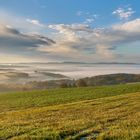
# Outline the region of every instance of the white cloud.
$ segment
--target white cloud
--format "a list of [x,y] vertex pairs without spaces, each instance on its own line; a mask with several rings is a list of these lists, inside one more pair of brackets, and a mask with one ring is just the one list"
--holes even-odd
[[82,22],[85,24],[90,24],[94,22],[98,17],[98,16],[99,15],[88,12],[79,11],[75,14],[78,16],[79,16],[83,17],[84,21]]
[[49,53],[53,55],[56,55],[60,57],[65,56],[67,59],[67,56],[71,56],[71,60],[77,56],[83,57],[83,59],[95,60],[97,57],[97,59],[110,60],[116,59],[121,57],[116,51],[117,47],[125,44],[137,41],[139,41],[140,35],[140,19],[136,19],[131,21],[120,24],[114,25],[108,28],[101,28],[99,29],[95,28],[91,28],[90,26],[83,24],[74,24],[68,25],[62,24],[50,25],[49,28],[54,29],[56,32],[55,36],[56,42],[56,44],[52,44],[51,46],[47,47],[44,46],[39,48],[39,51],[41,51]]
[[41,32],[43,29],[43,32],[45,27],[46,29],[46,27],[42,25],[39,21],[35,20],[34,20],[28,19],[29,20],[31,21],[29,22],[28,20],[27,22],[27,18],[19,16],[11,12],[6,11],[2,10],[0,10],[0,24],[4,26],[6,26],[7,25],[20,30],[24,32]]
[[50,47],[40,47],[39,50],[42,51],[50,53],[54,53],[61,54],[62,57],[63,53],[65,55],[70,53],[72,58],[75,55],[83,55],[84,57],[90,55],[89,58],[98,55],[101,57],[109,58],[113,58],[114,57],[111,52],[111,50],[112,46],[104,44],[105,42],[104,40],[104,43],[100,41],[100,39],[103,35],[101,34],[103,33],[101,29],[93,29],[88,26],[89,25],[80,24],[76,24],[68,25],[61,24],[57,25],[50,25],[49,27],[58,31],[56,40],[56,44],[53,44],[50,49]]
[[[52,40],[44,36],[35,34],[35,35],[31,34],[30,31],[39,32],[41,33],[42,28],[39,24],[41,23],[37,20],[30,20],[30,22],[26,22],[26,18],[16,17],[12,15],[5,13],[0,13],[0,50],[4,56],[4,54],[12,54],[8,56],[16,56],[16,54],[21,55],[22,59],[23,54],[28,58],[36,57],[43,61],[47,60],[60,61],[86,61],[90,62],[105,61],[113,61],[120,59],[124,59],[124,55],[121,54],[116,51],[117,47],[137,41],[139,41],[140,35],[140,18],[134,20],[128,21],[123,22],[125,23],[117,24],[113,25],[107,28],[94,28],[90,27],[89,23],[75,24],[53,24],[46,27],[45,25],[45,29],[49,28],[51,32]],[[138,60],[139,57],[135,58]],[[127,49],[126,52],[127,55]]]
[[33,19],[26,19],[26,21],[34,25],[40,26],[41,27],[45,27],[45,25],[41,24],[39,20]]
[[140,33],[140,18],[136,19],[125,23],[123,24],[119,24],[114,26],[114,29],[119,30],[121,30],[127,32],[133,32],[138,33],[136,32]]
[[93,18],[87,18],[84,22],[85,24],[89,24],[94,22],[96,20]]
[[117,10],[113,11],[112,15],[113,14],[116,15],[121,19],[125,19],[126,20],[130,18],[135,12],[134,10],[133,12],[133,9],[129,7],[127,8],[118,8]]

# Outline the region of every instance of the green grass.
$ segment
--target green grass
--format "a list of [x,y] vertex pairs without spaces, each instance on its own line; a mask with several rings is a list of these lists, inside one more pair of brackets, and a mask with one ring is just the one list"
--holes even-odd
[[50,139],[54,140],[69,139],[80,140],[81,138],[86,139],[109,140],[139,140],[140,138],[140,84],[131,84],[127,85],[109,86],[95,87],[79,88],[63,89],[59,89],[44,91],[21,92],[19,93],[4,93],[0,94],[0,139],[27,140],[43,140]]

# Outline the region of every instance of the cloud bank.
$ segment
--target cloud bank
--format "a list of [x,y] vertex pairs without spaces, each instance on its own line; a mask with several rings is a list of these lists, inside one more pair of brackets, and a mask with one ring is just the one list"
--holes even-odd
[[[4,58],[4,56],[8,56],[8,61],[13,55],[17,59],[20,57],[26,60],[28,58],[40,61],[82,61],[87,62],[110,61],[115,61],[126,60],[131,61],[131,58],[137,58],[134,60],[139,61],[139,56],[131,55],[126,52],[122,54],[118,49],[119,48],[135,42],[139,42],[140,36],[140,20],[139,18],[121,23],[102,28],[95,28],[86,23],[76,24],[77,23],[71,24],[56,24],[44,25],[38,20],[26,18],[19,18],[12,16],[8,14],[1,14],[2,15],[6,15],[1,17],[0,24],[0,47],[1,53],[0,51],[1,56],[0,58]],[[130,15],[128,13],[123,11],[126,15],[127,13],[126,19]],[[46,35],[43,34],[46,30]],[[47,31],[49,31],[49,38],[48,35]],[[129,8],[129,12],[132,13],[130,9]],[[117,12],[113,14],[117,14]],[[10,23],[9,21],[13,21]]]
[[124,57],[117,53],[116,51],[117,47],[134,42],[139,41],[140,37],[140,19],[134,19],[136,20],[126,22],[122,24],[116,24],[110,27],[106,28],[91,28],[90,26],[83,24],[75,24],[67,25],[63,24],[49,25],[49,29],[50,28],[56,31],[55,34],[56,38],[56,44],[52,44],[52,45],[48,47],[42,46],[44,47],[39,47],[38,50],[52,54],[56,54],[60,56],[64,56],[68,57],[69,55],[74,58],[74,57],[83,55],[83,57],[91,59],[94,60],[94,58],[103,59],[114,59],[120,57]]

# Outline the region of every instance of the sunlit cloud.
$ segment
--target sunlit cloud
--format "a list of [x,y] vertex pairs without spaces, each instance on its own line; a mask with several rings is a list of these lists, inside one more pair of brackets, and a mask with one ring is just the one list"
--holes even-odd
[[120,8],[122,7],[119,8],[111,13],[114,15],[116,15],[121,19],[123,19],[128,20],[135,12],[131,7],[125,8]]
[[116,50],[118,46],[126,44],[132,42],[139,41],[140,35],[140,29],[139,31],[140,25],[140,19],[137,19],[132,21],[126,22],[122,24],[115,24],[108,28],[91,28],[90,26],[83,24],[76,24],[66,25],[64,24],[50,25],[49,28],[56,30],[56,44],[52,44],[49,48],[44,46],[38,49],[42,51],[49,53],[57,53],[63,54],[68,53],[72,53],[76,55],[80,53],[84,55],[89,55],[101,57],[105,59],[110,59],[120,57],[120,55],[114,50]]
[[26,19],[26,21],[34,25],[40,26],[41,27],[45,27],[45,25],[41,24],[39,20],[33,19]]
[[[97,28],[89,25],[93,22],[95,17],[97,19],[96,15],[90,16],[94,18],[93,19],[87,18],[83,24],[83,22],[79,23],[67,24],[52,24],[46,25],[41,23],[39,20],[31,18],[27,18],[14,15],[4,11],[0,13],[1,18],[0,21],[0,49],[4,59],[4,54],[10,57],[14,56],[16,58],[20,58],[21,55],[22,60],[28,60],[25,58],[43,61],[49,60],[52,61],[61,61],[65,60],[70,61],[86,61],[90,62],[95,61],[116,61],[122,59],[130,59],[127,51],[123,54],[117,51],[118,47],[135,42],[138,42],[140,37],[140,20],[139,18],[132,20],[127,21],[120,23],[113,24],[107,27],[101,28]],[[44,34],[44,30],[49,30],[49,34]],[[90,15],[89,12],[85,14]],[[78,14],[83,14],[82,12]],[[138,61],[137,57],[135,57]]]

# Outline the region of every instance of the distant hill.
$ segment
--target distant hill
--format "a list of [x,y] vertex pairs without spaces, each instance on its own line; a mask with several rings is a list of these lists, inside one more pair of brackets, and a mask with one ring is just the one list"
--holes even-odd
[[117,65],[121,64],[126,65],[124,64],[129,65],[140,65],[140,63],[128,62],[84,62],[76,61],[78,62],[68,61],[59,62],[58,60],[58,62],[56,61],[54,62],[37,62],[23,63],[12,63],[15,64],[119,64]]
[[[37,90],[59,88],[63,88],[80,87],[95,86],[112,85],[125,84],[129,83],[133,83],[140,82],[140,74],[130,74],[120,73],[118,74],[114,74],[102,75],[90,77],[82,78],[83,79],[74,80],[68,79],[64,77],[64,79],[59,80],[41,81],[32,81],[22,84],[9,83],[5,84],[6,83],[0,84],[0,92],[14,91]],[[63,77],[63,75],[56,74],[53,76],[62,77]],[[46,76],[46,74],[52,76],[52,73],[44,73]]]
[[94,63],[90,62],[73,62],[69,61],[65,61],[61,63],[68,64],[122,64],[126,65],[124,64],[129,65],[140,65],[140,63],[136,63],[126,62],[98,62]]
[[32,88],[37,89],[42,89],[55,88],[59,88],[59,87],[63,88],[72,87],[78,87],[95,86],[112,85],[122,84],[131,83],[140,82],[140,74],[132,74],[118,73],[120,74],[115,74],[101,75],[92,77],[88,77],[76,80],[65,79],[59,80],[43,81],[39,81],[41,82],[37,81],[29,82],[28,85],[31,85]]
[[94,86],[99,85],[97,86],[103,85],[107,85],[122,84],[127,83],[140,82],[140,74],[132,74],[118,73],[120,74],[115,74],[103,75],[91,77],[89,77],[81,79],[79,80],[84,80],[82,81],[86,82],[87,86]]

